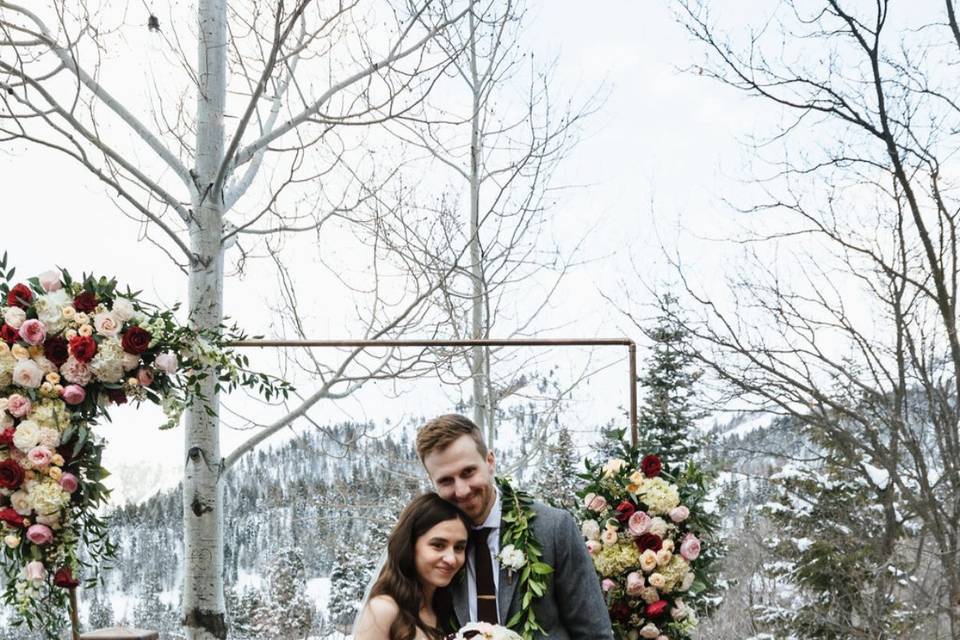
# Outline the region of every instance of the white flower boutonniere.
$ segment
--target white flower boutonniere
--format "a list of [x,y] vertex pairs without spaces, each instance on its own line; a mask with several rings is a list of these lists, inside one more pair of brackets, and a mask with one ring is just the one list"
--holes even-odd
[[520,570],[526,565],[527,561],[526,557],[522,550],[518,549],[512,544],[507,544],[501,551],[498,557],[500,565],[506,567],[511,572],[515,572]]

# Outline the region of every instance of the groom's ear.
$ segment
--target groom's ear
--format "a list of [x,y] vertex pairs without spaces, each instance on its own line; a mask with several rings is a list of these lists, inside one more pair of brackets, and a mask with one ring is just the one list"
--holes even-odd
[[491,471],[495,471],[495,459],[493,451],[488,449],[486,459],[487,464],[491,467]]

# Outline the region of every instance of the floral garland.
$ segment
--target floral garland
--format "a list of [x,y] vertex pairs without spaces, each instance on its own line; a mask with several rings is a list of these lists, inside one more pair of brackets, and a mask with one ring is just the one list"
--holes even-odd
[[538,621],[532,603],[546,593],[548,577],[554,571],[552,567],[542,561],[542,546],[533,534],[532,523],[536,516],[532,508],[533,498],[525,492],[513,488],[507,479],[498,477],[496,481],[502,497],[502,512],[501,519],[505,525],[501,534],[502,547],[498,557],[501,565],[507,568],[511,578],[518,572],[518,583],[517,588],[521,595],[519,611],[507,621],[506,626],[518,632],[524,640],[533,640],[536,634],[546,633]]
[[288,383],[248,370],[246,357],[230,351],[225,343],[247,337],[234,326],[204,332],[177,324],[174,310],[161,310],[139,299],[136,292],[118,290],[116,280],[86,276],[77,281],[65,270],[52,271],[15,283],[5,255],[0,260],[0,521],[0,536],[3,540],[0,568],[7,578],[2,600],[16,612],[12,623],[42,630],[51,638],[59,638],[72,591],[78,584],[81,570],[90,586],[115,555],[115,546],[107,537],[107,524],[96,514],[107,504],[109,491],[101,481],[110,474],[101,466],[104,444],[93,428],[101,418],[109,421],[109,405],[148,401],[161,405],[167,417],[166,428],[177,425],[184,410],[199,401],[208,413],[214,411],[200,394],[201,380],[207,375],[217,375],[217,389],[254,388],[263,396],[288,395]]

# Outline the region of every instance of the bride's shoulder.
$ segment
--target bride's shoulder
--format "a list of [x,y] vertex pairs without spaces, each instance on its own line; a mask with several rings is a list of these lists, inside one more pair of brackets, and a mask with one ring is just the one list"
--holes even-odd
[[356,629],[355,638],[362,640],[370,639],[375,640],[388,637],[390,627],[396,619],[399,613],[399,607],[396,601],[389,595],[379,595],[370,599],[365,606]]
[[375,615],[380,614],[395,617],[399,612],[399,606],[391,595],[381,594],[370,599],[367,604],[368,610]]

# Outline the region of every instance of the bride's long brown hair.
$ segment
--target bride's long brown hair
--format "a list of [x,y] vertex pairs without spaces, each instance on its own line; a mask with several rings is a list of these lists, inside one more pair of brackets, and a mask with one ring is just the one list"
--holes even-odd
[[422,593],[415,565],[415,542],[430,529],[441,522],[457,519],[461,520],[468,532],[472,525],[468,517],[458,508],[433,493],[426,493],[416,498],[403,510],[395,527],[388,539],[388,556],[380,575],[371,590],[370,596],[387,595],[394,599],[399,608],[399,613],[389,630],[390,640],[414,640],[418,627],[432,640],[442,640],[447,632],[456,630],[445,628],[453,614],[451,594],[448,587],[435,589],[432,605],[437,617],[437,627],[430,627],[420,620],[419,612],[422,607]]

